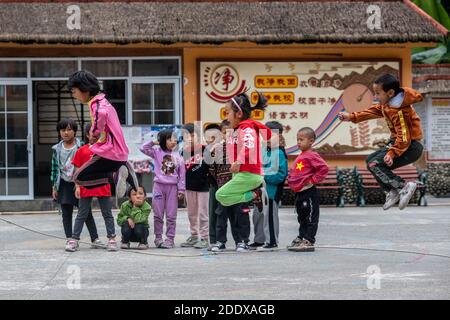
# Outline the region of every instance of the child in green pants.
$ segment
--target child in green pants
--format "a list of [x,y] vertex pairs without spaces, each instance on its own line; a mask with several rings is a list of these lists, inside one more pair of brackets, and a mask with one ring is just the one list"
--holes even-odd
[[[234,131],[229,130],[226,138],[228,158],[231,164],[230,170],[233,174],[233,178],[227,183],[217,190],[216,195],[216,199],[223,206],[228,207],[253,201],[262,210],[263,203],[262,196],[265,192],[263,188],[260,188],[263,182],[263,171],[262,166],[260,136],[267,140],[271,137],[271,129],[258,122],[250,119],[252,111],[256,109],[263,110],[266,106],[266,101],[260,94],[256,105],[252,107],[249,99],[245,92],[235,96],[228,101],[225,107],[226,117]],[[238,247],[239,251],[245,251],[249,249],[247,243],[241,243]],[[244,206],[242,210],[248,214],[249,209]],[[247,227],[250,228],[249,222]]]

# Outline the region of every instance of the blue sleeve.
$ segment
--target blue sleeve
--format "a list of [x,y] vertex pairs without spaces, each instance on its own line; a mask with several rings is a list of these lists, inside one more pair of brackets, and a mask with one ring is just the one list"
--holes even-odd
[[278,163],[279,163],[278,167],[278,171],[274,174],[265,175],[264,178],[267,184],[277,185],[283,183],[286,178],[288,171],[288,167],[287,160],[284,154],[281,150],[278,150],[278,159],[279,159]]

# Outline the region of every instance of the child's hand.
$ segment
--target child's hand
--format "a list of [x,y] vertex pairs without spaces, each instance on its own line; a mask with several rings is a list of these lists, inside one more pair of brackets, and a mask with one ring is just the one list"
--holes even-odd
[[387,154],[386,154],[384,158],[384,162],[385,162],[387,166],[391,167],[393,164],[393,160],[391,156]]
[[78,185],[75,190],[75,197],[78,199],[80,199],[80,188]]
[[340,112],[338,115],[339,119],[342,121],[350,121],[350,114],[346,112]]
[[153,143],[155,145],[159,145],[159,141],[158,140],[154,140]]
[[128,218],[128,223],[131,229],[134,229],[135,225],[134,221],[130,218]]
[[242,165],[238,162],[234,162],[231,166],[230,171],[233,173],[238,173],[240,169],[240,165]]
[[184,192],[179,191],[178,194],[178,199],[181,200],[184,198]]
[[52,196],[53,200],[55,200],[56,201],[58,196],[58,192],[54,190],[52,190]]

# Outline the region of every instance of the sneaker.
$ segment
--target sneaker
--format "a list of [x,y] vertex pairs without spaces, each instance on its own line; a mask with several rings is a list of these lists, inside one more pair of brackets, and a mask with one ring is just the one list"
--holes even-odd
[[70,252],[74,252],[78,250],[79,246],[78,241],[74,239],[70,239],[66,241],[65,251]]
[[203,249],[208,247],[208,240],[202,239],[198,241],[193,245],[194,248],[199,249]]
[[99,239],[98,238],[96,239],[91,243],[91,247],[89,248],[94,249],[104,249],[106,247],[104,243]]
[[154,240],[154,245],[155,243],[156,248],[161,248],[161,246],[164,242],[162,239],[158,238]]
[[159,247],[159,248],[166,249],[171,249],[175,247],[174,242],[166,239]]
[[248,244],[249,250],[257,250],[257,248],[263,246],[264,244],[265,243],[254,242],[252,243],[249,245]]
[[288,248],[289,251],[302,252],[310,252],[315,251],[314,244],[307,240],[303,240],[298,246]]
[[212,246],[211,251],[214,252],[221,252],[225,250],[226,248],[225,243],[219,242],[218,242]]
[[392,207],[397,204],[400,199],[400,195],[398,191],[399,190],[393,189],[386,195],[386,200],[383,206],[383,209],[386,210],[390,209]]
[[298,247],[303,241],[304,240],[299,237],[296,237],[291,243],[291,244],[287,246],[288,251],[291,248]]
[[131,186],[136,192],[139,185],[138,179],[137,177],[133,167],[128,161],[126,164],[126,165],[128,172],[129,178],[131,178],[132,185]]
[[115,239],[112,238],[108,240],[107,246],[107,250],[110,251],[118,251],[118,249],[117,244]]
[[257,248],[257,251],[273,251],[278,248],[278,245],[276,244],[270,244],[266,243],[262,246]]
[[198,241],[198,237],[194,236],[190,236],[186,241],[187,242],[182,243],[181,246],[182,247],[193,247]]
[[238,243],[236,247],[236,252],[248,252],[249,250],[249,246],[244,242],[240,242],[242,243]]
[[129,249],[130,247],[130,243],[123,243],[122,241],[120,248],[121,249]]
[[147,250],[149,248],[148,245],[149,244],[139,243],[138,247],[136,248],[139,250]]
[[399,209],[402,210],[407,206],[410,200],[414,194],[416,190],[417,186],[417,183],[413,182],[407,182],[400,192]]
[[117,175],[116,190],[116,198],[119,199],[124,197],[126,193],[127,187],[128,170],[126,166],[122,165],[120,168]]

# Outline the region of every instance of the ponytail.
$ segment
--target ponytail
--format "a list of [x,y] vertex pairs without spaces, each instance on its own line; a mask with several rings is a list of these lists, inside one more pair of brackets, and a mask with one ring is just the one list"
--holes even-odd
[[244,92],[233,97],[229,102],[230,103],[232,108],[235,112],[242,111],[243,115],[243,120],[249,119],[251,115],[251,111],[256,109],[260,110],[264,110],[267,106],[267,100],[263,95],[258,92],[258,100],[256,104],[257,105],[252,106],[249,99],[248,95]]

